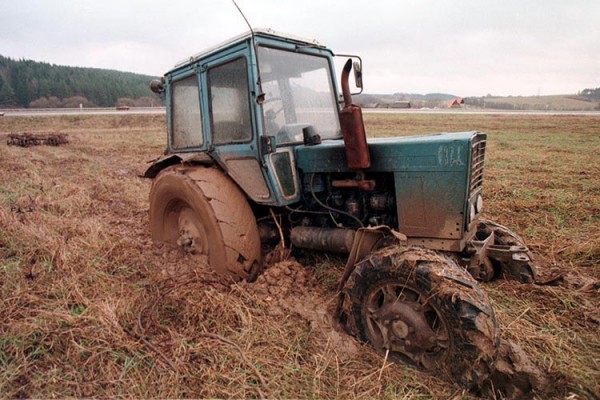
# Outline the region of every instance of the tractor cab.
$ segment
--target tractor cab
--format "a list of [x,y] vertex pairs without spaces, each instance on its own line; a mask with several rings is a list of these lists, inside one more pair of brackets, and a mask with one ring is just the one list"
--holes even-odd
[[252,33],[244,34],[180,62],[164,76],[163,83],[155,85],[166,94],[167,109],[168,155],[162,162],[171,163],[188,158],[190,153],[207,155],[223,169],[255,203],[281,206],[297,202],[301,197],[300,183],[295,168],[294,147],[309,140],[341,139],[337,90],[333,66],[333,53],[318,42],[277,33],[271,30],[256,30]]

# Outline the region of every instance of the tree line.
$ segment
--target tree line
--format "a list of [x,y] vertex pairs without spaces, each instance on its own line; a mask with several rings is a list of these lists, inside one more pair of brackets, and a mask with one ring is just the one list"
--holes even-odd
[[145,75],[104,69],[63,66],[23,59],[15,60],[0,55],[0,108],[17,107],[29,108],[79,107],[80,103],[83,107],[112,107],[118,105],[161,105],[163,101],[149,90],[149,82],[153,77]]
[[600,88],[589,88],[582,90],[579,94],[582,96],[591,98],[600,99]]

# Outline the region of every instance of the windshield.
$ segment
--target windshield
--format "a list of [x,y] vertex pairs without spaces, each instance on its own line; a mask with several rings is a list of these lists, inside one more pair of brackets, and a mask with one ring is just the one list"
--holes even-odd
[[265,123],[265,135],[270,136],[275,136],[277,144],[299,143],[303,141],[303,128],[310,127],[323,139],[340,138],[340,128],[335,97],[327,58],[263,47],[259,47],[258,52],[261,82],[265,98],[263,105],[263,116]]

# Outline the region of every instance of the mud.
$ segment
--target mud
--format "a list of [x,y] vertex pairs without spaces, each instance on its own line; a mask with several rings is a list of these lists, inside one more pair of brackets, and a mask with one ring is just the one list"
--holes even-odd
[[[251,270],[260,258],[260,244],[257,228],[252,211],[242,192],[222,172],[213,168],[172,166],[162,171],[152,184],[150,195],[150,209],[149,216],[151,233],[154,240],[176,242],[181,245],[185,244],[187,251],[193,254],[205,254],[209,256],[210,262],[214,269],[236,281],[250,278]],[[170,231],[164,227],[173,227]],[[198,226],[204,227],[199,231]]]
[[567,273],[558,279],[558,283],[562,283],[566,288],[575,290],[584,291],[588,291],[592,292],[600,289],[600,280],[591,278],[581,274]]
[[[311,272],[293,259],[274,263],[253,283],[241,283],[247,292],[267,305],[267,312],[274,317],[297,316],[311,324],[311,332],[317,339],[327,343],[342,359],[360,354],[361,346],[349,335],[343,332],[333,317],[336,298],[322,294]],[[502,338],[494,373],[481,389],[481,395],[497,398],[517,399],[550,393],[555,390],[555,384],[550,375],[545,371],[518,345]]]
[[500,343],[498,359],[495,365],[495,370],[486,385],[487,396],[496,396],[507,399],[519,399],[531,397],[534,393],[538,395],[545,395],[554,392],[556,381],[551,379],[550,374],[537,365],[535,361],[518,345],[511,341],[502,339]]
[[361,346],[350,336],[344,333],[333,318],[336,298],[334,295],[325,295],[316,281],[311,271],[293,259],[289,259],[289,251],[279,251],[271,255],[271,263],[261,275],[253,282],[241,282],[230,286],[209,266],[207,257],[203,255],[190,255],[177,246],[162,243],[155,243],[150,248],[151,253],[160,260],[157,281],[167,280],[176,286],[184,285],[190,282],[200,283],[204,287],[212,287],[222,291],[238,286],[264,306],[269,315],[278,319],[292,317],[305,321],[309,325],[312,337],[330,348],[342,359],[360,354]]
[[257,279],[254,283],[241,283],[247,292],[267,305],[267,312],[274,317],[297,316],[307,321],[310,326],[311,332],[317,340],[325,342],[341,359],[358,355],[361,347],[353,338],[343,333],[332,317],[337,299],[335,296],[325,296],[319,289],[312,273],[295,260],[291,259],[277,262],[267,268]]

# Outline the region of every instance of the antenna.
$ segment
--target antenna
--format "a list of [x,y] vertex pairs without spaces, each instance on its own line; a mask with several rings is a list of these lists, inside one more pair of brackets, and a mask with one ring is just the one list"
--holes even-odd
[[257,98],[257,103],[258,101],[260,105],[264,99],[264,94],[262,91],[262,87],[260,75],[259,61],[258,60],[257,49],[254,31],[251,25],[238,5],[235,0],[231,0],[241,15],[248,26],[250,30],[251,34],[252,46],[253,47],[255,56],[257,73],[257,84],[259,88],[259,94]]
[[252,36],[254,40],[254,33],[253,29],[251,25],[238,5],[235,0],[232,0],[233,3],[238,10],[248,26],[252,35]]

